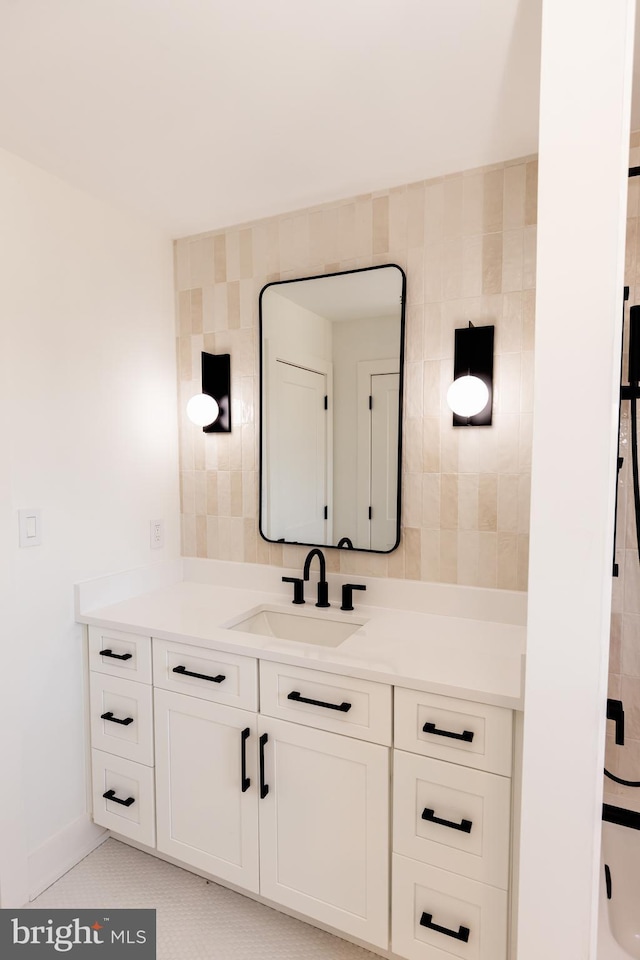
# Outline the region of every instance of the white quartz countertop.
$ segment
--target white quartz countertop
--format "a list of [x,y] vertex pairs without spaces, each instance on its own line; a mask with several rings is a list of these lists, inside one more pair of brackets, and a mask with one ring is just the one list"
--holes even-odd
[[[354,613],[342,613],[337,602],[326,610],[316,608],[312,601],[303,607],[291,605],[289,593],[277,592],[182,580],[119,602],[78,611],[77,619],[84,623],[291,664],[295,664],[514,709],[523,709],[523,676],[525,628],[516,624],[421,612],[358,603],[360,595],[354,592]],[[227,628],[261,605],[274,606],[286,612],[300,611],[309,616],[352,620],[362,625],[336,648],[254,634]]]

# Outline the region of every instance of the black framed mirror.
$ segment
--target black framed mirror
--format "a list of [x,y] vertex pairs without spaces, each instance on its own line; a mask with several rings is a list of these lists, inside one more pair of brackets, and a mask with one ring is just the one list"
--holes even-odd
[[317,546],[336,546],[383,553],[394,551],[400,541],[402,414],[406,276],[400,266],[389,264],[352,271],[267,284],[260,292],[260,534],[266,541]]

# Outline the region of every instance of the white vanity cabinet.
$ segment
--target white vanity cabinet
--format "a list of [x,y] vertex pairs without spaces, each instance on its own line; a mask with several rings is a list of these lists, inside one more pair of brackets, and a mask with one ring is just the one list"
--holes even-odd
[[89,630],[90,693],[94,819],[117,834],[205,874],[371,946],[409,960],[507,960],[511,821],[512,711],[317,669],[91,626]]
[[[135,840],[177,861],[385,950],[389,942],[389,835],[392,692],[389,685],[235,655],[182,643],[90,629],[91,707],[94,819],[124,838]],[[119,678],[117,671],[131,675],[144,659],[146,684]],[[108,706],[121,722],[132,717],[127,724],[101,719]],[[106,661],[109,673],[103,675],[100,651],[109,650]],[[113,702],[105,700],[105,690],[111,687]],[[103,795],[115,787],[114,799]]]
[[392,893],[392,951],[409,960],[445,960],[446,956],[474,960],[507,960],[511,818],[512,711],[502,708],[404,689],[395,689],[394,790]]

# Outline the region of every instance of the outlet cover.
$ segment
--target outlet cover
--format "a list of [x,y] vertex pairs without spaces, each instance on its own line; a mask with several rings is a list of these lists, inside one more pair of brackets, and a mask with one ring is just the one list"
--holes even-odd
[[157,520],[152,520],[150,523],[150,545],[152,549],[158,549],[164,547],[164,523],[162,519]]

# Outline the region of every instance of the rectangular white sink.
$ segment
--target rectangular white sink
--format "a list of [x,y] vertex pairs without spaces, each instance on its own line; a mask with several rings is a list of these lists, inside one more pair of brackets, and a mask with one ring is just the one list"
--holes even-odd
[[321,615],[315,616],[310,612],[286,611],[279,607],[263,606],[250,611],[244,618],[227,628],[229,629],[264,636],[330,647],[336,647],[360,628],[366,622],[350,619],[341,619],[334,616]]

